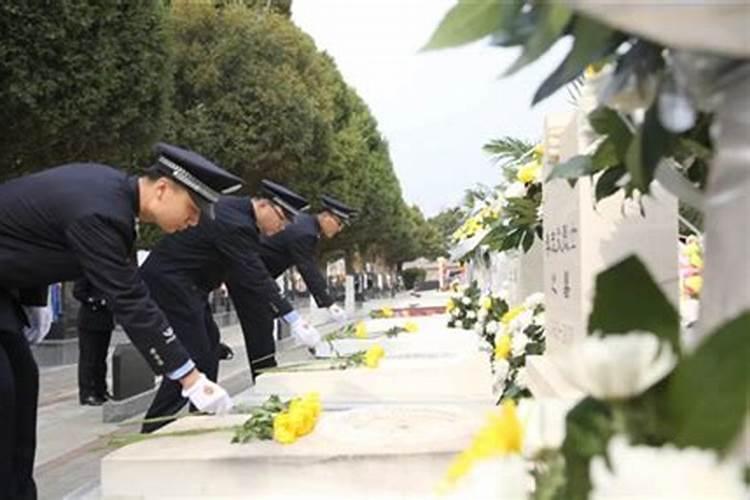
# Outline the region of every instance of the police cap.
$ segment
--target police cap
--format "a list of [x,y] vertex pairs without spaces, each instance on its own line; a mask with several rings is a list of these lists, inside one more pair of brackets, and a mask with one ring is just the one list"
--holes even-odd
[[356,210],[328,195],[322,195],[321,199],[323,210],[328,211],[339,218],[343,224],[349,223],[350,219],[357,215],[357,211]]
[[164,143],[157,143],[154,149],[157,156],[156,164],[152,168],[166,177],[170,178],[186,187],[192,198],[201,209],[202,213],[213,219],[214,215],[213,205],[219,198],[221,194],[227,194],[235,191],[241,187],[243,183],[242,179],[226,171],[197,153],[172,145]]
[[309,207],[307,199],[285,187],[277,183],[265,179],[261,181],[261,195],[269,199],[274,203],[283,209],[288,218],[292,218],[300,212],[306,211]]

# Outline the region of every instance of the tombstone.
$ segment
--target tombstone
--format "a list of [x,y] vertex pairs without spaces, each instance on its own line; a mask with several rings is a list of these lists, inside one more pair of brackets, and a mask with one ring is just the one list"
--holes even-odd
[[[456,455],[470,444],[474,434],[482,425],[489,407],[467,408],[456,405],[440,406],[372,406],[348,411],[323,411],[313,432],[288,446],[271,441],[255,441],[244,444],[231,444],[231,431],[214,432],[184,436],[167,436],[130,445],[108,454],[101,462],[101,495],[104,500],[136,498],[145,500],[163,498],[257,498],[430,498]],[[219,417],[191,417],[180,420],[158,431],[164,433],[239,425],[246,419],[245,414]]]
[[112,358],[112,366],[113,396],[115,400],[123,400],[150,390],[154,388],[154,374],[151,368],[138,350],[131,344],[118,344],[115,348]]
[[284,399],[308,392],[318,392],[324,405],[335,405],[341,407],[349,407],[361,404],[385,403],[394,404],[415,404],[449,402],[472,404],[492,404],[495,400],[492,394],[493,379],[487,353],[474,351],[446,353],[441,357],[401,358],[392,359],[387,356],[381,360],[377,368],[358,367],[341,370],[330,369],[328,361],[318,361],[318,369],[292,372],[267,372],[257,377],[255,384],[248,392],[248,402],[255,404],[275,393]]
[[345,308],[346,312],[350,315],[354,313],[355,309],[355,293],[354,276],[348,274],[345,279]]
[[[677,200],[656,183],[652,184],[652,194],[642,198],[643,216],[637,201],[625,200],[623,193],[618,193],[595,204],[594,185],[589,178],[581,178],[573,188],[564,180],[556,179],[544,185],[544,283],[547,356],[553,355],[587,334],[587,325],[593,302],[597,274],[632,254],[636,254],[644,263],[672,302],[678,305]],[[587,150],[595,139],[584,112],[573,114],[554,114],[547,117],[545,127],[545,179],[553,166]],[[569,392],[545,357],[527,357],[532,392],[537,396],[548,395],[553,396]],[[582,100],[590,99],[591,89],[585,89]]]
[[537,238],[527,253],[522,250],[514,250],[505,252],[505,257],[501,264],[505,269],[502,275],[504,279],[497,290],[507,292],[510,304],[515,305],[523,302],[525,298],[534,293],[542,292],[544,288],[544,262],[541,242]]

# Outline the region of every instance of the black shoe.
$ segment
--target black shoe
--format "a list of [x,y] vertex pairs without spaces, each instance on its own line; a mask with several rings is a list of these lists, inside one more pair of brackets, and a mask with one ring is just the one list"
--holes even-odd
[[231,347],[224,343],[220,343],[218,347],[218,356],[219,360],[230,360],[234,358],[234,353]]
[[107,400],[102,397],[97,395],[90,394],[92,395],[88,395],[79,397],[80,404],[90,406],[101,406]]

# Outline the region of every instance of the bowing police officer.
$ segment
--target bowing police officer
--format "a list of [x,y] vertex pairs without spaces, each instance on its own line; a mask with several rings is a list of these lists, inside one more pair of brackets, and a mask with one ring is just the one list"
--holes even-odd
[[198,224],[201,212],[217,200],[220,192],[240,186],[242,181],[195,153],[163,144],[157,146],[158,166],[139,178],[104,165],[88,163],[68,164],[0,184],[0,498],[27,499],[37,497],[33,478],[38,390],[38,369],[22,331],[26,322],[22,305],[44,305],[47,284],[86,277],[104,296],[116,319],[155,372],[175,381],[196,406],[207,411],[226,411],[231,405],[231,400],[224,389],[208,380],[195,368],[195,364],[177,338],[164,315],[150,298],[131,253],[136,237],[136,220],[156,224],[168,234]]
[[[326,308],[333,319],[340,322],[346,322],[346,312],[333,300],[328,291],[327,280],[321,271],[318,262],[319,245],[321,238],[332,239],[348,224],[356,214],[355,210],[331,196],[325,195],[321,197],[322,210],[317,214],[299,213],[292,224],[279,233],[270,237],[262,238],[261,257],[271,276],[275,278],[293,266],[297,268],[319,308]],[[248,328],[243,329],[248,357],[251,364],[251,371],[275,366],[275,345],[273,337],[273,325],[274,313],[267,301],[256,299],[247,302],[252,310],[250,314],[251,322]]]
[[[293,335],[299,343],[313,348],[320,340],[320,334],[301,317],[281,295],[278,287],[267,271],[259,255],[259,233],[270,235],[279,232],[286,224],[288,218],[307,206],[307,200],[281,185],[265,180],[261,184],[261,193],[256,196],[224,196],[215,204],[215,217],[211,220],[203,219],[200,224],[186,231],[165,237],[157,244],[141,267],[141,273],[148,286],[152,296],[169,318],[177,336],[186,347],[199,368],[212,380],[217,380],[220,335],[219,330],[213,319],[208,298],[210,292],[225,282],[236,309],[243,330],[252,320],[252,300],[260,300],[269,305],[289,323]],[[175,381],[164,378],[147,413],[142,432],[151,432],[168,423],[168,417],[180,411],[186,403]]]

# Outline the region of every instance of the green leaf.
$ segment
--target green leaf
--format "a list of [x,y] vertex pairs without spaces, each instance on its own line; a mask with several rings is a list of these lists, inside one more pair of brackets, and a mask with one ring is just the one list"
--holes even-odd
[[608,137],[600,143],[592,157],[593,171],[596,172],[615,166],[621,163],[621,161],[617,156],[617,152],[614,140]]
[[557,178],[562,179],[572,179],[576,180],[580,177],[591,175],[593,171],[593,166],[592,157],[588,155],[576,155],[568,160],[555,166],[546,179],[545,183]]
[[499,0],[484,0],[480,1],[462,0],[447,13],[441,22],[429,41],[422,50],[429,50],[460,46],[483,38],[500,29],[506,21],[503,17],[503,2]]
[[596,184],[595,193],[596,201],[598,202],[603,199],[616,193],[620,188],[617,184],[621,178],[625,175],[626,171],[624,166],[619,165],[615,167],[606,169],[598,178]]
[[540,57],[559,39],[572,17],[573,13],[571,9],[565,5],[559,2],[542,3],[538,9],[540,19],[536,24],[535,30],[525,44],[522,53],[514,63],[506,70],[503,76],[509,76]]
[[669,156],[674,143],[674,136],[661,125],[658,115],[657,105],[653,104],[646,112],[644,122],[641,128],[642,132],[640,144],[641,146],[641,152],[642,182],[647,190],[653,180],[657,166],[662,159]]
[[566,493],[564,497],[568,500],[587,500],[591,487],[591,483],[589,475],[589,467],[591,459],[597,456],[605,456],[608,442],[613,434],[612,412],[606,404],[589,397],[580,402],[566,415],[566,435],[561,448],[565,459]]
[[636,330],[651,332],[671,345],[675,352],[679,354],[679,317],[677,312],[658,286],[645,266],[637,256],[631,256],[598,274],[596,281],[593,309],[589,318],[588,330],[589,334],[600,330],[604,335],[623,334]]
[[676,368],[670,380],[667,394],[677,444],[683,446],[694,446],[724,451],[732,444],[741,431],[750,399],[750,310],[722,326],[703,341],[696,351],[686,357]]
[[571,50],[560,65],[540,86],[533,98],[532,105],[539,102],[552,94],[564,85],[581,75],[587,66],[598,61],[612,53],[625,39],[624,35],[586,17],[576,16],[574,21],[573,32],[575,39]]
[[534,242],[534,231],[531,229],[527,229],[524,234],[522,242],[522,247],[524,252],[528,252],[531,248]]
[[625,157],[633,137],[633,134],[622,116],[616,111],[606,106],[602,106],[589,113],[588,118],[590,124],[596,132],[607,137],[607,141],[611,141],[614,152],[617,159],[617,163],[624,163]]
[[630,176],[630,185],[644,193],[648,192],[647,174],[643,165],[641,152],[642,150],[643,130],[639,129],[636,133],[628,148],[625,158],[625,164]]

